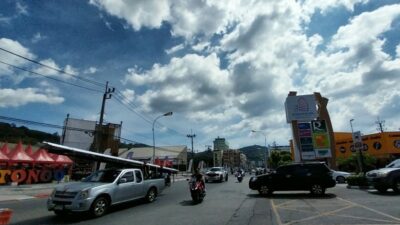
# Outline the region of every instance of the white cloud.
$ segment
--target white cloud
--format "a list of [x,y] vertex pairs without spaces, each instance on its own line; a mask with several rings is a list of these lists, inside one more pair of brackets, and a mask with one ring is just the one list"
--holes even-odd
[[182,44],[178,44],[180,45],[177,45],[169,49],[168,49],[164,51],[168,54],[172,54],[183,49],[184,49],[184,45]]
[[41,35],[41,33],[37,32],[39,33],[36,33],[33,37],[31,41],[34,43],[36,43],[45,39],[46,39],[46,37]]
[[44,103],[53,105],[62,103],[65,100],[62,97],[54,96],[54,92],[48,90],[44,92],[34,88],[26,88],[24,89],[0,89],[0,107],[16,107],[32,103]]
[[93,74],[97,72],[99,70],[95,67],[90,67],[84,70],[85,75],[86,74]]
[[123,102],[126,104],[128,104],[134,101],[135,97],[135,91],[130,89],[124,89],[126,90],[122,91]]
[[141,94],[139,92],[136,96],[146,111],[161,112],[170,111],[174,108],[174,111],[183,112],[199,111],[208,110],[223,104],[228,96],[230,90],[227,71],[221,70],[219,67],[220,62],[215,54],[204,57],[197,55],[191,54],[181,58],[172,58],[169,64],[164,66],[158,65],[154,65],[152,69],[148,71],[140,72],[136,69],[130,69],[125,79],[128,85],[152,87],[151,89]]
[[159,28],[162,24],[169,16],[169,2],[166,0],[141,0],[135,1],[113,0],[90,0],[90,3],[106,11],[110,14],[119,18],[125,19],[135,30],[139,30],[143,27],[155,28]]
[[18,14],[24,15],[28,15],[27,6],[22,4],[20,3],[22,2],[17,1],[16,4],[16,9]]

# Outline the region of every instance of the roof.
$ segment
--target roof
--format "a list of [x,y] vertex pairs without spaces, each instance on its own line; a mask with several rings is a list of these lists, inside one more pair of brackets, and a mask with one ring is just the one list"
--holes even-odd
[[33,159],[24,151],[22,147],[22,143],[20,141],[16,146],[14,150],[8,155],[9,159],[9,161],[14,162],[29,162],[27,163],[33,162]]
[[[155,156],[162,159],[167,157],[170,158],[177,158],[179,154],[186,153],[187,151],[187,147],[183,145],[179,146],[174,146],[156,147],[155,150]],[[140,147],[138,148],[132,148],[119,153],[119,157],[123,158],[127,158],[129,153],[132,152],[130,158],[140,159],[147,158],[151,158],[153,154],[153,148],[151,147]]]

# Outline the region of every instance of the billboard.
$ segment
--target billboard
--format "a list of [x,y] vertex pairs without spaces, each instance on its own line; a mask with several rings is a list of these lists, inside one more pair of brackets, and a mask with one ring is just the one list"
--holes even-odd
[[324,120],[317,120],[311,122],[312,127],[313,139],[313,146],[315,150],[316,157],[319,158],[325,158],[332,157],[330,147],[330,141],[326,123]]
[[62,137],[61,143],[64,145],[71,147],[79,148],[80,149],[89,150],[92,143],[93,143],[94,137],[93,131],[95,130],[96,125],[96,121],[91,121],[79,119],[67,118],[64,123],[65,128]]
[[311,121],[317,118],[318,114],[316,104],[316,100],[314,95],[303,95],[301,96],[288,96],[286,99],[285,103],[285,107],[287,123],[290,123],[295,120],[300,121]]
[[313,145],[312,132],[310,123],[298,123],[299,138],[300,142],[299,147],[301,154],[301,158],[304,160],[313,160],[316,158]]

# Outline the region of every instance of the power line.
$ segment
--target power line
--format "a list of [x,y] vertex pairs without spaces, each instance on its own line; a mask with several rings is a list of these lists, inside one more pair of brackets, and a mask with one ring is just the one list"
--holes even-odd
[[55,68],[48,65],[44,64],[32,59],[26,57],[13,52],[6,49],[0,47],[0,50],[21,58],[31,62],[53,70],[58,72],[64,74],[71,76],[83,81],[102,87],[106,86],[102,83],[84,78],[78,76],[74,74],[66,72],[66,71]]
[[17,69],[25,71],[29,73],[44,77],[51,80],[57,81],[62,83],[71,85],[77,87],[85,89],[90,91],[102,93],[102,91],[86,87],[72,83],[55,78],[44,75],[33,71],[28,70],[24,68],[7,63],[0,60],[0,63],[10,66]]

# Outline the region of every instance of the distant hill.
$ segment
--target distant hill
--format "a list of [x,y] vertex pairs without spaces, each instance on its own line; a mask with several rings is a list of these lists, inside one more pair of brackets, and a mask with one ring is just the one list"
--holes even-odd
[[263,161],[265,156],[265,152],[266,150],[265,146],[253,145],[251,146],[244,147],[239,149],[242,153],[246,155],[248,161]]
[[60,137],[57,133],[52,134],[40,131],[34,130],[32,130],[24,126],[17,127],[15,124],[11,124],[0,122],[0,140],[4,142],[12,143],[16,143],[20,141],[25,144],[30,144],[34,145],[41,142],[46,141],[52,142],[59,143]]
[[[18,127],[14,124],[0,122],[0,142],[17,143],[21,140],[23,144],[28,144],[35,145],[44,141],[56,143],[60,143],[60,137],[58,133],[52,134],[36,130],[33,130],[23,126]],[[138,143],[120,143],[120,148],[146,147],[150,147],[149,145]]]

